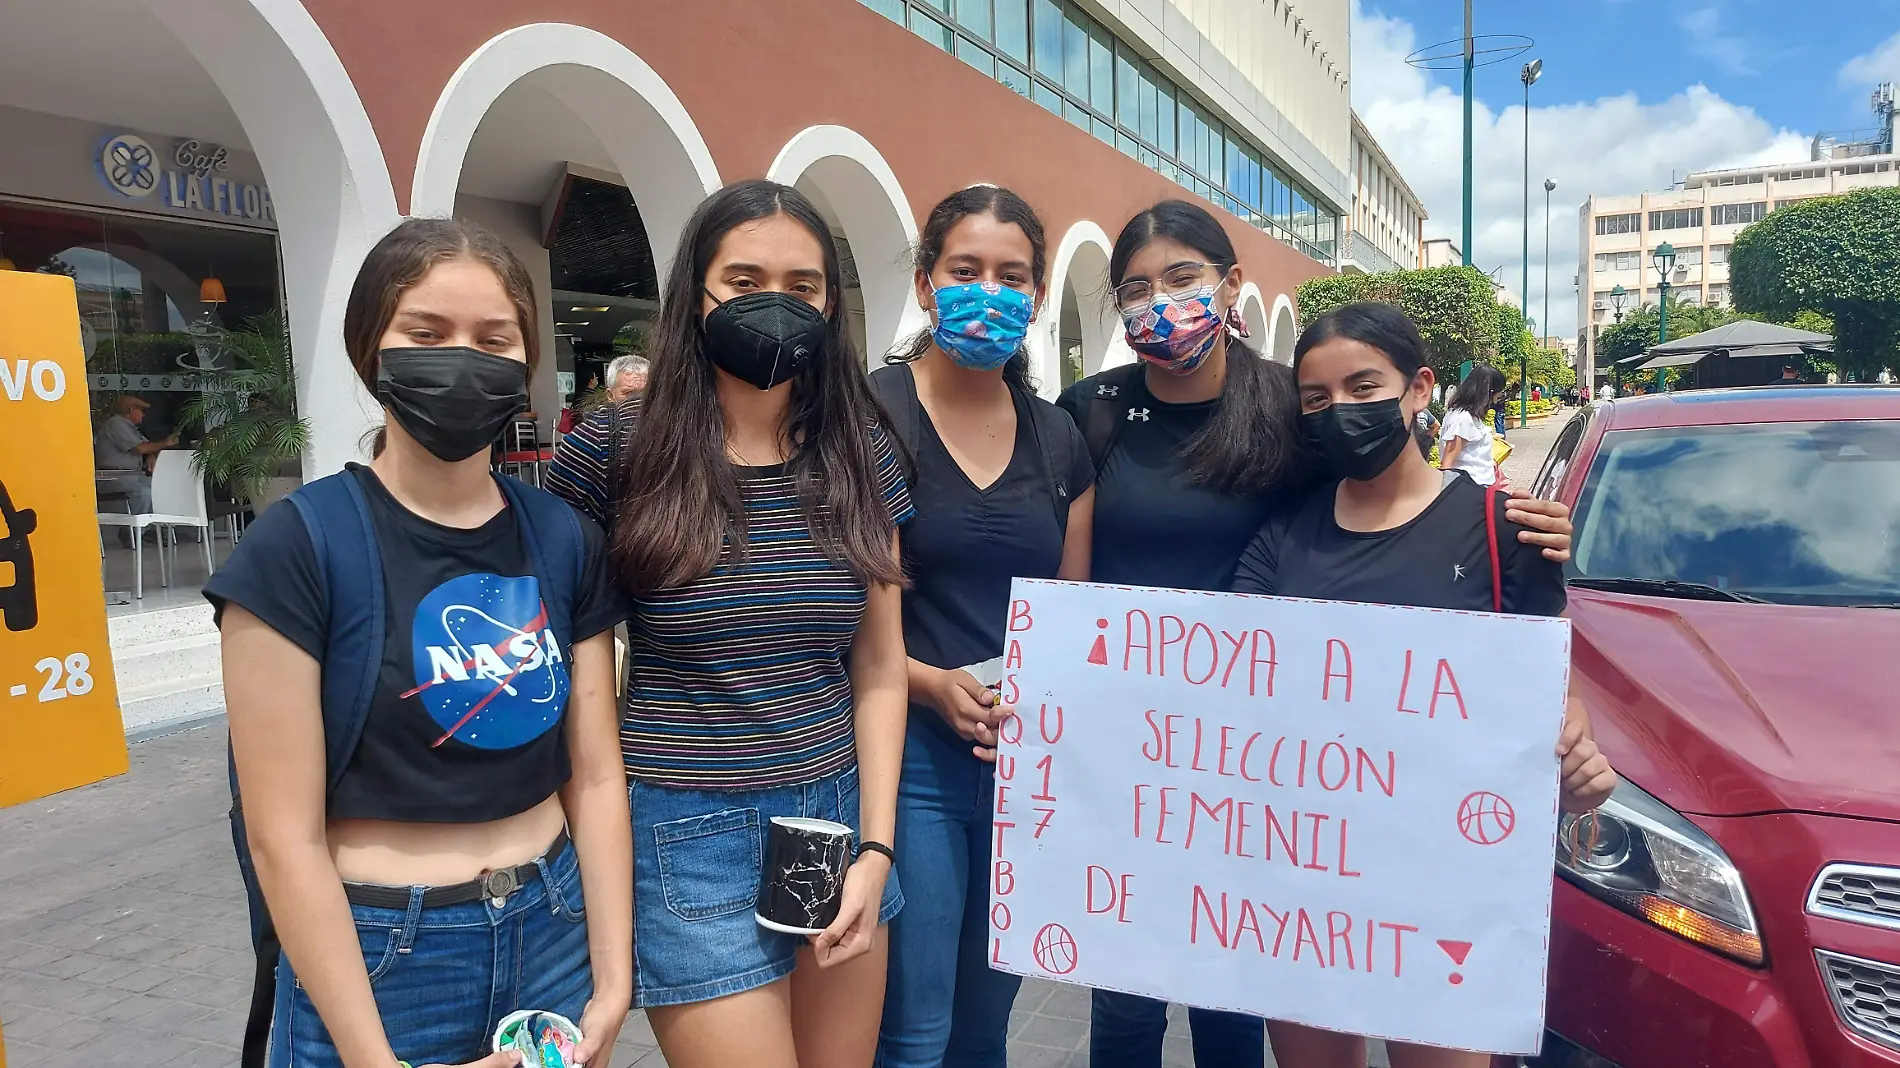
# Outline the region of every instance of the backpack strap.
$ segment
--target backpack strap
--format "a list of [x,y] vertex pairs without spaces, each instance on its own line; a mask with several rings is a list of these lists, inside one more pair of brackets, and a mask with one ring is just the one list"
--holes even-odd
[[914,479],[916,472],[916,459],[921,447],[921,403],[917,395],[913,368],[907,363],[885,365],[868,375],[869,384],[887,419],[887,425],[900,443],[900,459],[907,478]]
[[563,650],[571,648],[573,609],[586,580],[587,554],[583,531],[576,511],[560,498],[507,476],[496,475],[495,480],[516,517],[535,572],[548,622]]
[[326,748],[326,795],[335,789],[359,741],[375,692],[385,647],[385,620],[383,564],[366,496],[355,474],[345,470],[306,485],[286,498],[299,512],[311,541],[325,595],[327,618],[321,678],[321,701]]
[[[1049,492],[1061,537],[1066,541],[1069,507],[1071,502],[1064,475],[1072,466],[1055,455],[1056,427],[1045,428],[1042,424],[1053,416],[1062,414],[1060,409],[1024,390],[1011,388],[1012,399],[1020,397],[1022,402],[1018,407],[1019,418],[1027,419],[1045,471],[1045,485]],[[1066,434],[1059,439],[1066,443]]]
[[1503,612],[1501,553],[1496,514],[1498,490],[1495,484],[1485,488],[1484,499],[1486,533],[1492,584],[1492,603],[1494,612]]
[[1096,375],[1092,391],[1084,398],[1081,430],[1094,466],[1099,474],[1133,408],[1128,405],[1147,396],[1143,381],[1143,365],[1139,362],[1111,369]]

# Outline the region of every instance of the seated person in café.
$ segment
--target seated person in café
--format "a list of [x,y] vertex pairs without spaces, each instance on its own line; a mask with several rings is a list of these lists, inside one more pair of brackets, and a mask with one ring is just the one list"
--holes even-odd
[[150,403],[135,395],[125,394],[114,399],[111,415],[100,424],[96,432],[94,444],[96,470],[100,472],[124,472],[122,476],[98,479],[97,489],[103,494],[119,493],[128,497],[133,515],[152,512],[151,480],[148,457],[179,443],[176,435],[163,441],[149,441],[138,428]]

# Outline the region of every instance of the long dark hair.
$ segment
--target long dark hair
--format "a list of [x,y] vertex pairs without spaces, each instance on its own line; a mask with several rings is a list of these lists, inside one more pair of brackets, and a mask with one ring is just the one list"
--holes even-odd
[[1447,402],[1447,408],[1462,410],[1468,413],[1482,425],[1497,396],[1504,388],[1506,380],[1502,371],[1488,364],[1478,363],[1454,390]]
[[628,465],[618,502],[611,557],[619,585],[637,595],[676,588],[706,575],[722,562],[742,561],[747,551],[746,509],[726,448],[726,427],[703,331],[702,298],[706,278],[723,238],[740,225],[782,214],[808,229],[822,250],[828,326],[825,350],[793,380],[787,430],[793,449],[786,465],[817,547],[866,583],[897,584],[903,576],[891,556],[892,522],[883,499],[870,435],[873,424],[883,421],[846,328],[841,265],[828,225],[810,200],[791,187],[762,179],[728,185],[702,202],[683,230],[647,355],[652,365],[644,398],[627,402],[641,413],[624,454],[615,461]]
[[[1032,249],[1032,274],[1038,293],[1045,287],[1047,272],[1046,236],[1043,224],[1028,203],[1011,190],[993,185],[974,185],[953,193],[937,204],[928,217],[914,254],[914,269],[928,276],[940,260],[948,234],[963,218],[986,214],[1004,223],[1017,225],[1027,237]],[[1012,387],[1032,394],[1037,386],[1030,374],[1028,353],[1020,347],[1004,366],[1003,379]],[[908,363],[923,357],[933,345],[931,330],[925,329],[910,338],[900,350],[885,357],[887,363]]]
[[[1227,495],[1259,494],[1306,477],[1311,472],[1297,424],[1298,402],[1292,374],[1284,365],[1262,358],[1260,353],[1230,335],[1223,388],[1209,422],[1181,448],[1194,480]],[[1239,262],[1235,250],[1223,227],[1204,208],[1179,200],[1165,200],[1136,215],[1122,230],[1113,247],[1109,269],[1111,290],[1123,283],[1130,261],[1154,239],[1169,239],[1193,249],[1225,273]]]
[[[523,262],[492,232],[477,224],[450,218],[407,218],[384,236],[368,252],[354,280],[346,303],[343,325],[344,349],[365,388],[374,396],[377,392],[381,341],[395,315],[403,290],[413,285],[438,264],[465,258],[481,263],[493,270],[514,306],[525,350],[530,378],[540,359],[538,312],[532,279]],[[371,455],[382,453],[386,432],[380,425],[368,433]]]

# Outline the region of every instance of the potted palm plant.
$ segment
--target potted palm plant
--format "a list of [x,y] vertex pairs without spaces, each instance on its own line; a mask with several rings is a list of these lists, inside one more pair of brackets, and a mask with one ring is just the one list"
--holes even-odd
[[297,475],[308,435],[308,424],[296,414],[295,376],[288,335],[282,315],[274,312],[250,319],[241,329],[221,335],[219,346],[231,366],[202,373],[200,393],[179,411],[179,425],[189,431],[202,431],[194,461],[200,473],[225,486],[257,514],[296,488],[300,481]]

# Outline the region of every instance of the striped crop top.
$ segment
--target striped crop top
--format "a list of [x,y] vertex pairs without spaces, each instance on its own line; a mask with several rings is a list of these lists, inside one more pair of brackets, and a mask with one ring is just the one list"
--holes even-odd
[[[866,604],[866,587],[843,565],[827,559],[814,540],[796,495],[793,476],[776,466],[736,468],[747,513],[748,550],[742,563],[721,562],[710,574],[681,587],[634,599],[630,628],[628,696],[621,728],[622,753],[630,777],[657,785],[702,789],[754,789],[806,783],[849,766],[854,756],[853,708],[847,657]],[[603,407],[562,440],[548,475],[548,488],[610,529],[614,411]],[[895,525],[912,516],[911,500],[892,445],[882,429],[870,430],[882,494]]]

